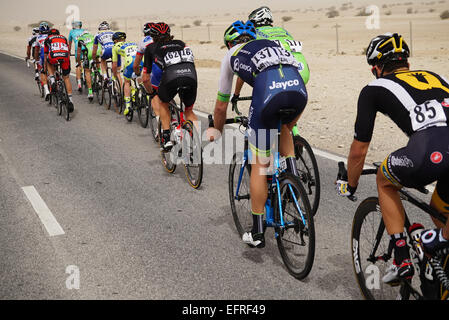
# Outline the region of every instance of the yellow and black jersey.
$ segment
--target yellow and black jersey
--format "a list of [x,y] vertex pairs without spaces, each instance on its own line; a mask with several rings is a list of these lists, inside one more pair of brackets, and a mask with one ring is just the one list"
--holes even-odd
[[411,136],[415,132],[423,130],[430,127],[441,126],[447,126],[449,117],[449,84],[447,80],[433,72],[420,70],[418,71],[403,71],[394,73],[375,80],[362,89],[359,97],[357,115],[355,126],[355,139],[362,142],[370,142],[372,137],[376,115],[378,111],[390,117],[396,124],[407,136]]

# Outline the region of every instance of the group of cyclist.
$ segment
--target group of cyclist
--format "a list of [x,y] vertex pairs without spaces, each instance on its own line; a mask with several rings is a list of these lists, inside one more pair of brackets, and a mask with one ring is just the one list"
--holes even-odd
[[[449,212],[449,82],[433,72],[422,70],[412,71],[408,62],[410,51],[402,36],[396,33],[386,33],[371,40],[366,54],[367,60],[376,79],[361,90],[358,104],[354,138],[348,158],[348,178],[336,180],[337,193],[344,197],[352,196],[356,191],[374,129],[375,118],[378,111],[390,117],[409,138],[408,145],[392,153],[387,157],[378,171],[377,180],[381,212],[394,249],[394,262],[382,281],[392,284],[400,278],[411,278],[414,272],[406,242],[404,227],[404,211],[397,191],[403,187],[417,188],[438,181],[430,203],[432,207],[445,214]],[[267,179],[264,173],[268,167],[273,139],[269,134],[260,134],[263,130],[277,129],[280,120],[282,124],[279,151],[287,160],[287,170],[297,175],[296,163],[291,131],[306,107],[308,96],[306,87],[310,74],[308,65],[302,53],[302,44],[294,39],[285,29],[273,26],[273,17],[269,8],[265,6],[252,11],[247,22],[238,20],[228,27],[224,34],[224,42],[228,50],[222,61],[216,102],[214,112],[214,127],[206,130],[209,141],[219,140],[224,127],[228,103],[237,100],[244,82],[253,87],[249,118],[248,141],[253,156],[250,183],[250,193],[253,227],[241,238],[248,246],[261,248],[265,246],[263,219],[264,207],[267,197]],[[64,61],[68,61],[72,39],[76,46],[77,69],[84,57],[83,67],[87,70],[99,59],[103,76],[107,80],[106,61],[111,58],[114,77],[118,77],[119,67],[124,69],[126,114],[130,104],[130,79],[141,76],[146,89],[152,98],[152,106],[160,117],[163,129],[161,144],[165,151],[174,146],[170,139],[170,115],[167,104],[181,89],[186,108],[186,115],[189,120],[198,121],[193,110],[197,92],[197,77],[192,50],[182,41],[174,39],[167,23],[146,23],[143,29],[144,36],[140,44],[126,41],[126,33],[111,31],[107,22],[101,22],[98,34],[94,36],[81,29],[81,23],[75,23],[68,41],[55,30],[41,24],[33,46],[37,48],[35,58],[40,53],[41,81],[47,83],[45,71],[49,73],[51,83],[55,60],[61,55]],[[437,229],[423,230],[421,236],[423,247],[429,253],[449,246],[449,222],[445,226],[436,222]],[[85,73],[90,97],[92,93],[89,73]],[[63,66],[63,74],[67,77],[71,67],[69,63]],[[234,74],[238,77],[233,93],[232,88]],[[281,109],[290,111],[280,117]],[[67,87],[71,94],[70,81],[66,81]]]

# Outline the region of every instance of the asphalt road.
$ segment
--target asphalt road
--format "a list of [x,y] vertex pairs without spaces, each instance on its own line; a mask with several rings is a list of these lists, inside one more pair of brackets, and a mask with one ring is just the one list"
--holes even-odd
[[[227,186],[228,165],[206,165],[202,188],[196,191],[189,187],[181,169],[172,175],[165,172],[160,162],[159,148],[151,139],[149,129],[144,129],[135,121],[129,124],[124,117],[95,104],[89,104],[85,95],[74,94],[76,112],[69,123],[57,115],[56,110],[39,97],[32,70],[27,68],[24,62],[0,53],[0,299],[167,299],[222,300],[272,299],[281,300],[333,299],[348,300],[361,299],[352,269],[349,234],[356,204],[338,197],[333,187],[338,164],[333,160],[318,157],[322,186],[321,205],[315,221],[316,235],[316,252],[314,266],[307,279],[299,281],[290,276],[284,266],[271,232],[267,234],[267,246],[263,249],[251,249],[242,243],[236,231],[230,210]],[[53,215],[63,232],[58,235],[49,234],[22,188],[33,186]],[[376,194],[374,179],[368,176],[359,188],[358,199]],[[79,283],[72,279],[79,271]]]

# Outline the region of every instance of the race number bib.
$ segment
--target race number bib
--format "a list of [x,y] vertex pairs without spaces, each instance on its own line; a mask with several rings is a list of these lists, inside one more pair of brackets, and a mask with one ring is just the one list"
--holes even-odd
[[51,43],[51,51],[68,51],[68,47],[67,44],[60,42],[54,42],[56,43]]
[[302,43],[298,41],[292,40],[286,40],[286,41],[290,48],[292,52],[299,53],[303,52],[302,51]]
[[127,57],[128,56],[135,56],[137,52],[137,48],[134,46],[130,46],[128,47],[124,50]]
[[252,61],[256,68],[258,72],[262,72],[264,70],[268,67],[275,65],[283,64],[288,65],[292,65],[298,68],[298,63],[290,52],[281,47],[267,47],[260,50],[253,56]]
[[179,51],[175,51],[169,52],[165,55],[164,60],[165,64],[167,67],[173,65],[186,62],[190,62],[193,63],[194,61],[194,57],[192,52],[190,48],[184,48],[183,50]]
[[418,131],[429,127],[436,126],[447,126],[447,119],[442,104],[435,100],[430,100],[409,110],[413,130]]

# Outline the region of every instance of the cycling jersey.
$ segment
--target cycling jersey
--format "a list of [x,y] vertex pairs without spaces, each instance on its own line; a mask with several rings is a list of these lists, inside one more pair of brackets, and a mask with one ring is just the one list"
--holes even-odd
[[35,35],[31,36],[28,40],[28,45],[29,47],[33,47],[38,35]]
[[34,43],[33,48],[38,48],[39,52],[40,61],[39,62],[40,66],[43,66],[44,64],[44,43],[48,36],[48,34],[39,34],[37,37],[35,42]]
[[[87,60],[87,62],[91,61],[93,58],[93,54],[94,36],[88,32],[84,32],[78,39],[78,43],[77,47],[80,48],[81,52],[81,59],[83,59]],[[100,43],[98,46],[97,52],[102,51]]]
[[[250,148],[254,153],[265,156],[269,155],[273,138],[271,129],[278,129],[280,122],[284,124],[292,122],[304,109],[307,102],[307,92],[303,81],[298,71],[298,63],[291,53],[273,41],[261,39],[234,46],[227,53],[222,62],[218,97],[218,101],[229,102],[234,73],[238,75],[242,80],[253,87],[252,100],[249,113],[249,125],[248,136]],[[289,109],[293,112],[281,119],[279,112],[281,108]]]
[[196,101],[197,89],[197,76],[194,61],[194,57],[190,48],[181,40],[171,40],[165,43],[152,43],[147,46],[144,56],[144,72],[151,75],[153,68],[153,62],[162,72],[161,81],[157,90],[157,94],[162,101],[168,103],[176,96],[178,88],[183,87],[189,88],[183,92],[182,98],[187,108],[191,108]]
[[[151,82],[154,88],[158,88],[159,87],[162,76],[162,71],[157,65],[153,63],[151,74]],[[145,36],[141,41],[138,48],[137,55],[142,56],[145,54],[146,47],[150,44],[154,42],[151,36]]]
[[68,49],[68,41],[64,36],[60,35],[52,35],[48,36],[44,43],[44,51],[47,56],[48,60],[50,64],[54,65],[58,63],[58,61],[62,61],[61,65],[62,69],[63,76],[68,76],[70,73],[70,53]]
[[310,73],[308,65],[302,52],[302,43],[298,41],[295,41],[293,37],[284,29],[280,27],[264,26],[256,28],[257,39],[265,39],[275,41],[276,43],[292,53],[298,62],[298,69],[300,74],[303,79],[304,83],[307,84],[310,77]]
[[411,136],[415,132],[434,126],[447,126],[449,115],[449,100],[444,100],[449,98],[449,84],[445,79],[434,73],[429,71],[403,71],[391,74],[373,81],[369,84],[361,91],[358,102],[358,108],[355,126],[355,139],[362,142],[367,142],[371,141],[373,132],[376,114],[378,111],[390,117],[396,124],[407,136]]
[[114,45],[114,43],[112,39],[114,32],[110,31],[103,31],[96,34],[94,41],[94,45],[99,45],[99,43],[102,47],[102,54],[101,59],[106,60],[112,58],[112,48]]
[[74,43],[75,49],[75,55],[76,57],[78,46],[78,38],[86,31],[83,29],[72,29],[69,34],[68,41],[70,44],[73,40]]
[[[123,73],[125,78],[129,80],[132,76],[133,72],[133,66],[136,56],[138,48],[137,44],[132,42],[119,42],[114,45],[112,52],[112,62],[116,62],[120,66],[122,63],[124,67],[124,71]],[[122,58],[125,60],[122,62]],[[143,66],[143,62],[141,65]]]

